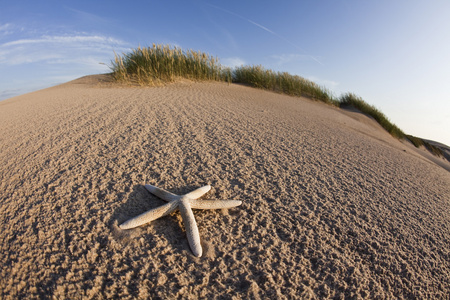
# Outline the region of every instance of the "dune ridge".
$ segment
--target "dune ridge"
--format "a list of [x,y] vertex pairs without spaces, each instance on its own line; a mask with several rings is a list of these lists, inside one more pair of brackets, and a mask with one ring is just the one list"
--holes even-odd
[[[92,76],[0,102],[0,223],[1,299],[44,297],[61,299],[177,297],[225,299],[232,296],[237,299],[273,297],[288,298],[447,298],[450,290],[450,172],[393,138],[370,118],[313,101],[225,83],[197,83],[186,81],[155,88],[119,87],[98,81],[105,77]],[[213,187],[205,198],[242,200],[240,207],[222,211],[194,211],[204,252],[200,259],[192,255],[187,244],[180,214],[175,213],[133,230],[120,230],[118,224],[147,210],[162,205],[162,201],[145,190],[147,182],[177,194],[184,194],[208,183]]]

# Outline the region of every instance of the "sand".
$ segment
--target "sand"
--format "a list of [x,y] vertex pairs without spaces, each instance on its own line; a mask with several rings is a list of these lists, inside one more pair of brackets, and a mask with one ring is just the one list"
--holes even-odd
[[[355,111],[346,111],[306,99],[290,97],[237,85],[184,82],[154,88],[120,87],[98,82],[99,76],[85,78],[0,102],[0,263],[0,299],[32,298],[74,299],[191,298],[225,299],[302,298],[414,298],[447,299],[450,292],[450,172],[389,135],[373,120]],[[180,214],[176,212],[133,230],[120,230],[118,225],[130,218],[165,203],[145,190],[146,182],[181,195],[207,184],[213,187],[204,199],[234,199],[243,201],[242,206],[227,210],[194,210],[204,254],[197,259],[189,248]]]

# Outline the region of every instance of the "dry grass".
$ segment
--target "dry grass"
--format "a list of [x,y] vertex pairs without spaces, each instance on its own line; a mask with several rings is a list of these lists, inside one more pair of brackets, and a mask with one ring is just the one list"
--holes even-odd
[[179,78],[186,78],[192,80],[200,80],[231,81],[231,71],[227,68],[222,67],[217,59],[203,52],[190,50],[184,51],[176,46],[172,48],[167,45],[157,45],[153,44],[153,46],[144,48],[139,47],[126,54],[121,55],[115,54],[115,58],[111,67],[115,80],[127,83],[137,83],[141,85],[152,85],[159,84],[163,82],[172,82]]
[[388,131],[391,135],[400,139],[405,137],[405,133],[399,128],[395,124],[391,123],[387,117],[380,111],[375,107],[365,102],[362,98],[355,95],[351,93],[346,93],[340,97],[339,102],[341,107],[344,106],[352,106],[356,108],[362,112],[374,118],[382,127]]
[[337,103],[328,89],[320,86],[313,82],[299,76],[290,74],[286,72],[276,72],[266,69],[261,66],[243,66],[236,68],[233,72],[233,82],[247,84],[254,87],[273,91],[295,96],[304,96],[331,104],[337,105]]
[[443,151],[439,148],[435,146],[420,138],[410,135],[406,135],[406,138],[417,148],[423,146],[430,152],[435,155],[440,157],[444,157],[444,155]]

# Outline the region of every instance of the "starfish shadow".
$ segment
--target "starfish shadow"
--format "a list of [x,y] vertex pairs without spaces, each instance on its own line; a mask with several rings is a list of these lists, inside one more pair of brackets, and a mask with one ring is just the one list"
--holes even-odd
[[[150,249],[156,247],[160,238],[164,239],[174,248],[179,252],[184,252],[191,253],[189,244],[186,238],[186,234],[181,216],[179,211],[153,221],[145,225],[129,230],[123,230],[119,228],[119,225],[130,219],[135,217],[149,210],[154,209],[165,204],[165,201],[152,194],[146,189],[144,185],[134,185],[126,202],[114,211],[108,223],[110,229],[113,237],[116,241],[125,246],[142,237],[146,240],[147,248]],[[170,192],[178,194],[184,194],[196,189],[199,186],[187,185],[180,189],[171,189]],[[119,193],[117,196],[119,202],[123,202],[124,193]],[[201,242],[203,247],[208,248],[208,245]]]
[[[164,204],[166,202],[151,194],[145,189],[144,185],[134,185],[128,197],[127,201],[115,210],[108,223],[110,229],[115,240],[124,246],[127,245],[138,237],[143,237],[148,244],[149,249],[157,245],[155,240],[154,242],[154,236],[156,231],[162,236],[166,237],[169,243],[174,245],[177,244],[177,238],[181,240],[184,239],[181,232],[175,232],[178,225],[177,215],[170,215],[165,218],[157,220],[147,225],[151,227],[151,231],[145,226],[125,231],[119,228],[119,224],[144,212],[158,207]],[[123,200],[123,195],[118,194],[117,201],[122,202]],[[186,249],[188,252],[189,248],[186,242]]]

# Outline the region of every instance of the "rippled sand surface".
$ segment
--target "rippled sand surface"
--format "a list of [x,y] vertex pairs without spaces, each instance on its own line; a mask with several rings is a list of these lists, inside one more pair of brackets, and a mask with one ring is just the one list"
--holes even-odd
[[[147,298],[235,299],[264,298],[414,298],[445,299],[450,294],[450,173],[393,138],[369,118],[356,112],[345,111],[309,100],[290,97],[237,85],[183,82],[155,88],[121,87],[97,83],[98,77],[87,77],[72,82],[0,102],[0,298],[7,299],[46,297],[58,299]],[[194,210],[204,251],[200,259],[191,254],[179,211],[133,230],[120,230],[118,225],[130,218],[165,203],[145,190],[146,182],[182,195],[208,183],[213,187],[204,199],[234,199],[244,201],[240,207],[227,210]]]

